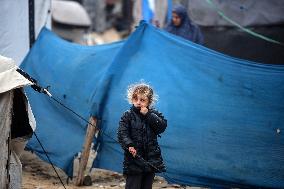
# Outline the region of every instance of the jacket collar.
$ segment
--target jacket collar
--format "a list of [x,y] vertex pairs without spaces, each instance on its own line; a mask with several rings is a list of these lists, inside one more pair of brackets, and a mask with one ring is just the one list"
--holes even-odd
[[132,104],[131,110],[138,114],[140,114],[140,108],[138,108],[133,105]]

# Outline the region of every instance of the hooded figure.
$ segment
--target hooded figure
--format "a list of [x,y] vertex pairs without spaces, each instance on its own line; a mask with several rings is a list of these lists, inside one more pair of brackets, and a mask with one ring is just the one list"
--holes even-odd
[[174,7],[172,11],[172,18],[170,22],[165,28],[165,30],[171,33],[182,37],[186,39],[199,44],[203,44],[203,36],[198,26],[193,23],[192,22],[189,17],[187,13],[187,11],[185,7],[181,5],[178,5]]

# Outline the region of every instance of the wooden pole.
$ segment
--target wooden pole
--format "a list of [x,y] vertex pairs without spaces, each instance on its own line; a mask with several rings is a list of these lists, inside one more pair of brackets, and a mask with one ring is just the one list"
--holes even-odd
[[88,160],[90,152],[91,146],[96,130],[96,125],[97,121],[95,117],[90,117],[89,122],[92,124],[88,124],[88,126],[86,134],[85,141],[82,152],[81,157],[79,161],[79,168],[78,175],[76,180],[75,185],[79,186],[83,185],[84,177],[85,176],[84,174]]

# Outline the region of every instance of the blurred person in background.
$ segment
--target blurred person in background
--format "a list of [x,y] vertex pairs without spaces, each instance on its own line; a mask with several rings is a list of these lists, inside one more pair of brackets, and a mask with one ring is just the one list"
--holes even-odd
[[163,29],[168,32],[179,36],[198,44],[203,44],[204,40],[203,36],[200,29],[197,25],[192,22],[188,15],[187,10],[183,5],[178,4],[178,5],[175,6],[172,11],[172,18],[165,28]]

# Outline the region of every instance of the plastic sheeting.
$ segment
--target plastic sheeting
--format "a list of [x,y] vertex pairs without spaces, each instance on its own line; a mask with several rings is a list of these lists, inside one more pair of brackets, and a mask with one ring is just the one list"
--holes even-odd
[[3,93],[16,88],[22,87],[26,85],[31,85],[32,83],[32,82],[28,80],[23,76],[16,71],[18,67],[16,66],[14,61],[12,59],[4,57],[0,55],[0,84],[0,93]]
[[[58,38],[48,30],[44,29],[35,45],[23,62],[23,68],[43,86],[51,85],[50,90],[54,97],[87,119],[92,115],[96,116],[100,121],[101,135],[95,142],[100,143],[100,149],[94,166],[121,172],[123,155],[120,147],[116,142],[116,132],[121,114],[130,106],[125,99],[127,86],[142,79],[151,84],[159,96],[159,100],[156,106],[164,114],[168,121],[168,128],[159,141],[167,168],[166,179],[171,182],[188,185],[218,187],[261,187],[284,188],[284,142],[283,138],[284,108],[284,66],[263,64],[241,60],[221,54],[159,30],[143,22],[127,41],[102,46],[86,47],[68,43]],[[72,171],[72,161],[75,154],[81,150],[87,124],[46,96],[27,89],[33,110],[36,116],[38,125],[37,134],[54,164],[61,168],[71,175]],[[29,148],[33,150],[42,158],[47,160],[37,141],[33,138],[28,144]]]
[[[29,51],[29,0],[12,0],[14,1],[6,0],[1,0],[0,13],[0,54],[9,57],[13,58],[18,66]],[[50,7],[51,0],[34,0],[35,10],[35,18],[33,18],[35,22],[35,35],[37,36],[44,25],[50,28],[51,24],[51,20],[48,10]]]
[[[44,28],[34,46],[22,64],[22,67],[43,86],[50,86],[49,90],[53,96],[88,120],[92,109],[94,99],[94,95],[97,90],[99,80],[103,75],[107,68],[111,63],[116,53],[122,45],[122,42],[106,45],[89,47],[67,42],[59,38],[48,30]],[[72,166],[74,156],[81,150],[85,135],[86,124],[82,119],[78,118],[45,95],[37,93],[32,89],[28,87],[27,93],[31,102],[33,111],[35,114],[37,122],[41,126],[37,128],[36,132],[49,154],[50,158],[54,164],[63,169],[68,175],[72,176]],[[45,154],[34,137],[27,146],[34,151],[43,159],[47,161]]]
[[[284,6],[284,2],[281,0],[252,0],[248,1],[240,0],[229,1],[213,0],[188,0],[188,7],[190,15],[194,22],[200,25],[205,26],[232,26],[232,24],[228,22],[218,15],[217,10],[222,11],[226,16],[235,21],[242,26],[260,26],[279,25],[284,23],[284,11],[283,13]],[[216,7],[212,7],[208,1],[211,1]]]

